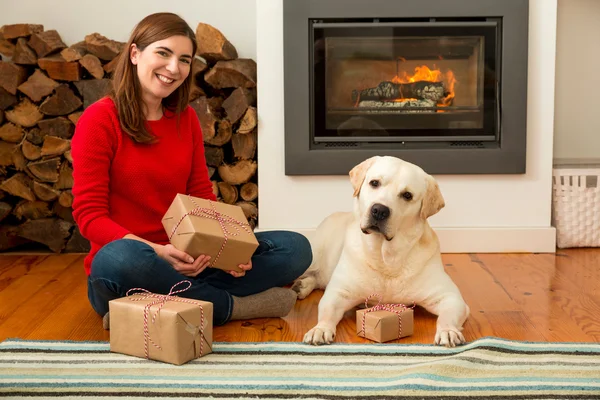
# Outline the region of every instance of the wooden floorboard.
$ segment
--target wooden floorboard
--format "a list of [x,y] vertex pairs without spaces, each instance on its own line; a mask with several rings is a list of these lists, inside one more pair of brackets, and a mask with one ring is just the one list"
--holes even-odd
[[[468,342],[489,335],[515,340],[565,342],[600,342],[600,249],[559,249],[556,254],[444,254],[443,259],[446,270],[458,285],[471,309],[471,315],[465,324],[463,332]],[[109,332],[103,329],[101,319],[91,308],[87,299],[86,279],[83,267],[83,255],[75,254],[54,255],[42,254],[17,255],[5,254],[0,256],[0,341],[9,338],[69,340],[110,340]],[[318,303],[323,291],[316,291],[307,298],[297,302],[292,312],[284,318],[235,321],[214,329],[214,341],[258,342],[263,341],[301,341],[304,333],[316,323]],[[396,341],[400,343],[432,343],[435,332],[436,317],[418,307],[415,312],[414,335]],[[356,335],[355,313],[349,310],[338,326],[336,342],[348,343],[370,343]]]

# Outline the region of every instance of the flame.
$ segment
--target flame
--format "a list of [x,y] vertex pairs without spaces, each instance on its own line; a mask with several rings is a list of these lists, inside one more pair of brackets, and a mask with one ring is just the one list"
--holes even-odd
[[[455,95],[454,88],[457,81],[452,70],[448,70],[445,74],[435,67],[435,64],[433,70],[426,65],[416,66],[414,74],[410,75],[405,71],[403,71],[392,79],[392,82],[397,83],[411,83],[419,81],[444,82],[444,87],[447,93],[447,96],[441,99],[437,105],[442,107],[450,105]],[[404,101],[415,100],[412,99],[401,98],[394,101]]]

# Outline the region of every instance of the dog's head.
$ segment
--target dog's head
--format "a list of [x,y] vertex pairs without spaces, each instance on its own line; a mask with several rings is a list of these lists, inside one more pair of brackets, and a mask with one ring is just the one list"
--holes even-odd
[[382,234],[388,241],[393,239],[400,228],[406,224],[414,225],[420,220],[424,221],[444,207],[444,199],[434,178],[415,165],[394,157],[383,157],[378,156],[367,159],[350,171],[350,180],[354,189],[357,210],[359,214],[361,231],[366,234],[377,233]]

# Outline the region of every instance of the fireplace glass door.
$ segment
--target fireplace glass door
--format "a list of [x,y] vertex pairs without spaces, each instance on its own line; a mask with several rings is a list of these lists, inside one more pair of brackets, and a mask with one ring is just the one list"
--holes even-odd
[[498,142],[499,128],[499,75],[500,20],[487,19],[483,21],[423,21],[417,22],[357,21],[311,21],[312,66],[311,75],[311,121],[313,143],[343,142],[419,142],[423,145],[435,146],[435,142],[464,141]]

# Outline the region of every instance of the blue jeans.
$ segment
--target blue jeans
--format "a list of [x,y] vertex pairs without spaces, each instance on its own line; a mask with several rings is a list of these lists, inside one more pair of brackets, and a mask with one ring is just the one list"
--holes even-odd
[[139,287],[155,293],[167,294],[173,285],[185,279],[192,281],[190,289],[177,295],[183,297],[213,302],[213,325],[222,325],[230,319],[233,306],[232,295],[240,297],[255,294],[276,286],[283,286],[292,282],[308,268],[312,261],[312,251],[308,240],[300,234],[286,231],[255,232],[259,244],[252,258],[252,268],[244,277],[236,278],[219,269],[208,268],[194,278],[187,277],[178,273],[168,262],[159,257],[149,245],[139,241],[128,239],[116,240],[102,247],[93,259],[91,273],[88,279],[88,298],[95,311],[102,316],[109,311],[108,302],[117,298],[124,297],[129,289]]

